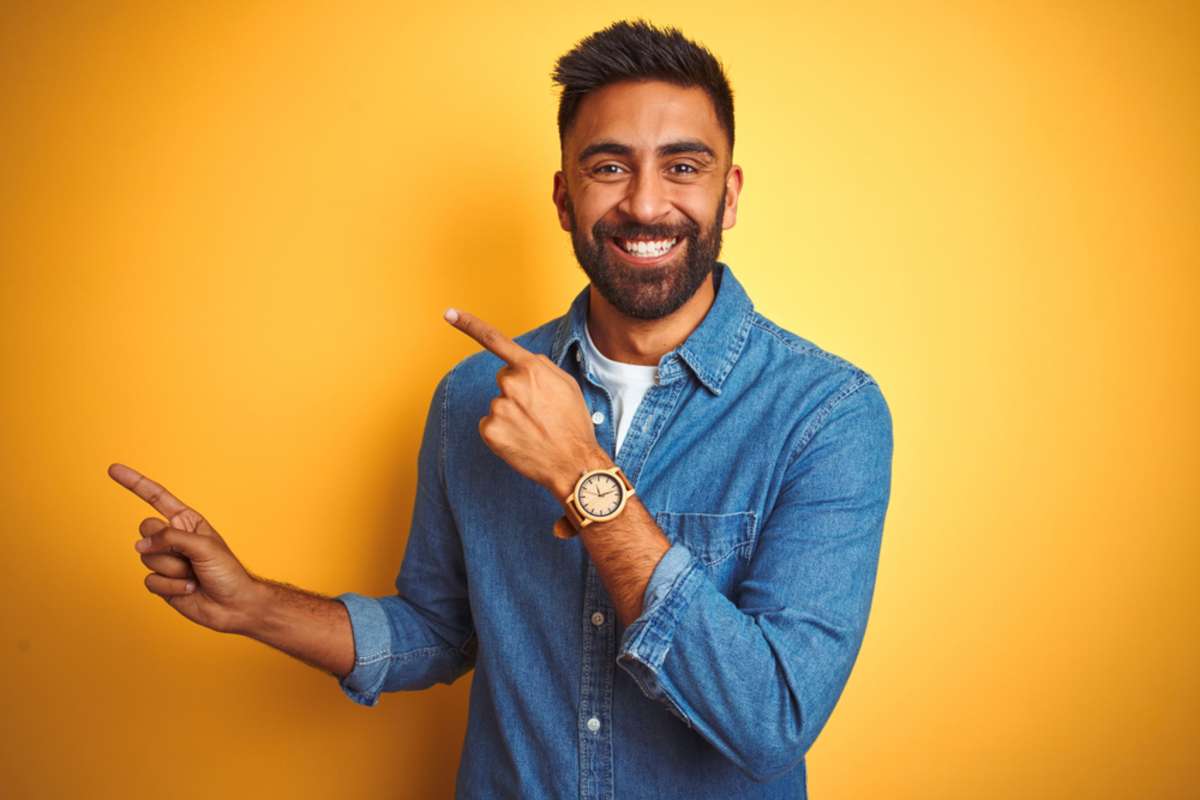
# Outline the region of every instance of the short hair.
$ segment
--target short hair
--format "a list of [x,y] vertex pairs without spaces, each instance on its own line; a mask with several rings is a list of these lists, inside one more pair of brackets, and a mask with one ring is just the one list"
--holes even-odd
[[706,48],[684,37],[678,29],[672,27],[658,28],[641,19],[618,21],[578,42],[573,49],[558,59],[552,74],[553,82],[562,86],[558,112],[560,146],[564,143],[566,134],[577,116],[579,104],[588,93],[613,83],[628,80],[662,80],[684,88],[701,87],[712,101],[718,122],[725,133],[732,154],[734,138],[733,94],[721,62]]

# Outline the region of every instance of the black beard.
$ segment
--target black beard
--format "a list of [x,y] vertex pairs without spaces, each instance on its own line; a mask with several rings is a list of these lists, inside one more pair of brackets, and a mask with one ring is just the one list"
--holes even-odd
[[[659,225],[645,226],[632,223],[610,226],[601,219],[593,226],[591,243],[585,239],[576,221],[571,200],[567,198],[565,205],[570,220],[573,249],[580,265],[600,294],[614,307],[626,316],[641,319],[657,319],[672,313],[690,299],[714,268],[721,249],[722,222],[726,193],[723,189],[709,234],[703,238],[697,224],[689,219],[680,229]],[[677,237],[686,241],[683,264],[679,266],[668,264],[655,267],[634,267],[622,261],[608,250],[608,242],[613,236],[625,239],[639,238],[666,239]]]

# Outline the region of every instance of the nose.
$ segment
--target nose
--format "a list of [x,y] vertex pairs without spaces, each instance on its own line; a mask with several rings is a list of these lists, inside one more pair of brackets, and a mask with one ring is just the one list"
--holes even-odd
[[657,170],[639,170],[628,184],[628,193],[617,208],[631,218],[642,224],[652,224],[660,220],[669,212],[670,204],[667,189],[664,185],[662,177]]

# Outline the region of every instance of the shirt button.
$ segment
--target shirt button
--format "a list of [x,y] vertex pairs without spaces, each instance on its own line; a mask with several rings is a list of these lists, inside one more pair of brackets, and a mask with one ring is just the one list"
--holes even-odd
[[578,348],[575,352],[575,359],[577,362],[581,362],[581,354]]
[[600,722],[598,718],[592,717],[587,722],[587,728],[593,733],[599,730],[600,726]]
[[598,425],[603,423],[605,419],[605,415],[600,411],[595,411],[592,416],[592,420],[594,424]]
[[598,627],[604,624],[604,617],[603,613],[599,612],[594,612],[591,617],[591,621],[593,625]]

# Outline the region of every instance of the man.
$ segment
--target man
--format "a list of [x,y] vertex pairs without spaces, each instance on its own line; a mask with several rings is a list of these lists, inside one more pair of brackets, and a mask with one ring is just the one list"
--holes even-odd
[[471,314],[449,310],[445,319],[484,346],[441,377],[432,398],[418,457],[418,483],[412,524],[394,595],[374,598],[348,592],[331,599],[249,575],[208,522],[152,481],[116,463],[109,474],[153,504],[169,521],[146,519],[141,528],[147,587],[185,616],[212,628],[251,636],[334,674],[347,697],[371,707],[382,693],[448,683],[474,668],[467,733],[457,784],[458,797],[793,798],[806,796],[804,756],[833,710],[860,648],[869,612],[890,485],[892,434],[889,408],[871,375],[762,317],[719,254],[722,229],[733,227],[743,175],[733,162],[733,96],[717,59],[677,31],[621,22],[587,38],[559,60],[561,169],[554,177],[553,203],[590,282],[562,316],[511,340]]

